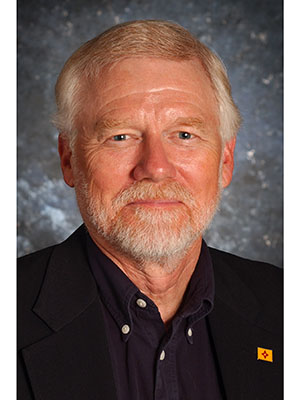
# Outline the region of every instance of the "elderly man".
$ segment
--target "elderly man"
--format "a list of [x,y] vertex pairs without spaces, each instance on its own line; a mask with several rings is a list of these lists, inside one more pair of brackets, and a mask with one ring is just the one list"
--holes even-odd
[[80,47],[66,63],[56,85],[57,113],[54,119],[59,131],[59,153],[65,183],[74,188],[84,224],[63,243],[27,256],[20,259],[19,294],[20,329],[19,346],[19,398],[51,400],[102,399],[140,400],[153,399],[209,400],[281,399],[281,270],[266,264],[247,260],[207,247],[202,237],[218,206],[222,190],[230,183],[233,173],[235,140],[240,122],[239,112],[233,101],[225,69],[218,57],[183,28],[173,23],[148,20],[117,25]]

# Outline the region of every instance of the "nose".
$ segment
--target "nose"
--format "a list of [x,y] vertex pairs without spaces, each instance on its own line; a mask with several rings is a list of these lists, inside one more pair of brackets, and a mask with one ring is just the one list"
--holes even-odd
[[139,161],[135,167],[133,171],[133,176],[136,181],[140,181],[146,179],[150,180],[154,182],[159,182],[169,178],[175,178],[176,170],[174,164],[170,161],[163,144],[161,138],[157,139],[147,140],[144,141]]

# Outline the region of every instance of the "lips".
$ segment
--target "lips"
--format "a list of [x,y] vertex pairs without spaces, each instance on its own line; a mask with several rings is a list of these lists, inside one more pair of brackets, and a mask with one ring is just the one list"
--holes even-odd
[[127,205],[136,205],[155,206],[170,206],[182,204],[182,202],[177,200],[165,199],[149,199],[145,200],[136,200],[132,202],[131,202]]

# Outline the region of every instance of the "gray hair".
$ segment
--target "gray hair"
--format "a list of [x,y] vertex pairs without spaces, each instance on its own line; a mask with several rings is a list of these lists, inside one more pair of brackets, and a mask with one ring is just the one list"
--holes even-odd
[[178,24],[160,20],[139,20],[116,25],[98,36],[82,45],[66,62],[58,78],[55,89],[57,107],[57,111],[53,118],[53,122],[56,126],[59,132],[63,133],[69,140],[71,147],[74,143],[77,132],[76,122],[84,105],[84,97],[87,83],[99,76],[103,67],[117,63],[125,58],[142,57],[153,57],[177,61],[195,59],[199,60],[209,78],[219,106],[220,133],[223,143],[233,138],[238,132],[241,122],[240,113],[232,98],[230,85],[225,66],[216,54],[197,39],[189,32]]

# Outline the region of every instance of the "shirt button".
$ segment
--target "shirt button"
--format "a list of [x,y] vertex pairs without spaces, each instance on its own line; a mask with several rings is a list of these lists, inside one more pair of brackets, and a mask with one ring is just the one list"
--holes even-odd
[[160,355],[160,359],[162,362],[165,358],[165,352],[163,349]]
[[130,332],[130,328],[129,325],[126,324],[122,326],[121,330],[123,334],[128,334]]
[[136,300],[136,304],[141,308],[146,308],[147,304],[145,300],[139,298],[139,299]]
[[189,337],[192,337],[193,333],[192,329],[190,328],[189,328],[187,333]]

